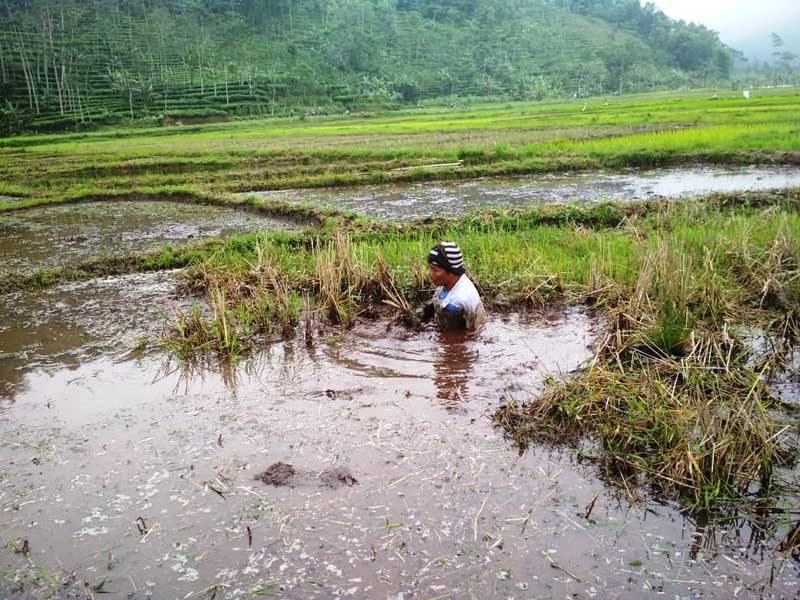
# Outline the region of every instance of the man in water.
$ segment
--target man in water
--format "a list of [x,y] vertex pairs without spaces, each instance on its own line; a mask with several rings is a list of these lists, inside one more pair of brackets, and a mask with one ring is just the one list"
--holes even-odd
[[430,278],[437,287],[433,298],[432,305],[437,325],[440,330],[453,330],[464,329],[472,331],[477,330],[486,319],[485,311],[479,294],[473,283],[466,274],[463,256],[458,246],[453,241],[443,241],[435,246],[429,253],[428,260]]

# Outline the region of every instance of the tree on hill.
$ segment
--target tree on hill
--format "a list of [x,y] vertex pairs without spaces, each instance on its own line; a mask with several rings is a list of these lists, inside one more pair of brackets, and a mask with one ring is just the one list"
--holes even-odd
[[0,7],[5,26],[0,33],[1,100],[29,108],[41,128],[55,128],[91,120],[146,117],[157,103],[171,116],[274,114],[315,106],[398,105],[442,96],[528,98],[634,92],[668,86],[726,80],[731,70],[731,52],[710,29],[671,20],[650,3],[642,7],[637,0],[148,0],[132,2],[128,0],[18,0]]

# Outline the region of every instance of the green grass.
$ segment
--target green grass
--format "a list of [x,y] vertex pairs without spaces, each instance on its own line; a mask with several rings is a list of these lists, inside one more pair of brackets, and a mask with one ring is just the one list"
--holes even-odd
[[[800,97],[793,90],[758,90],[748,102],[735,93],[708,90],[694,93],[644,95],[549,103],[514,103],[457,109],[431,108],[373,115],[239,121],[192,126],[149,129],[114,129],[82,134],[40,135],[0,140],[0,194],[31,199],[29,205],[59,201],[85,194],[126,195],[148,189],[188,189],[207,198],[251,190],[297,188],[548,172],[589,168],[614,168],[696,162],[798,162],[800,150]],[[428,170],[425,165],[463,161],[463,167]],[[0,211],[12,208],[12,203],[3,202]]]
[[[625,295],[640,279],[644,261],[654,248],[677,244],[698,269],[709,251],[717,257],[719,288],[726,292],[723,301],[743,305],[747,282],[732,277],[738,267],[730,255],[745,238],[755,251],[769,246],[779,234],[800,240],[800,219],[796,216],[798,192],[784,194],[718,195],[704,202],[646,203],[623,206],[601,205],[590,208],[572,206],[544,209],[477,213],[458,219],[411,225],[376,224],[369,221],[333,222],[328,229],[300,234],[255,233],[233,238],[206,255],[189,272],[188,277],[197,290],[223,290],[227,306],[238,316],[257,309],[253,304],[272,298],[276,293],[306,295],[313,310],[334,321],[351,322],[355,313],[388,300],[401,307],[413,306],[431,293],[423,257],[441,239],[456,239],[469,260],[469,271],[490,306],[536,304],[555,297],[607,302]],[[685,315],[686,299],[672,289],[658,289],[664,314],[652,324],[650,337],[667,350],[676,349],[693,324]],[[269,329],[269,317],[258,331],[241,331],[240,340]],[[280,314],[269,315],[271,319],[286,324]]]

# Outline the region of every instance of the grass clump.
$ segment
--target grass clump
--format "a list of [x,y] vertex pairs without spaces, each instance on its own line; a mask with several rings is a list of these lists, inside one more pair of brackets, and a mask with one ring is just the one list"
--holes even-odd
[[[469,271],[489,307],[535,305],[556,298],[591,301],[600,307],[613,305],[617,298],[646,292],[635,289],[641,273],[649,273],[654,285],[648,297],[657,298],[658,311],[639,330],[637,344],[677,355],[683,354],[696,317],[709,298],[717,297],[719,302],[730,302],[731,290],[745,290],[753,278],[736,279],[726,263],[724,271],[714,258],[731,261],[732,251],[746,229],[760,223],[756,243],[772,233],[793,205],[777,206],[788,199],[775,196],[768,221],[759,218],[765,212],[716,198],[700,203],[655,203],[622,207],[610,205],[485,212],[450,220],[424,221],[409,225],[379,224],[364,220],[338,221],[331,227],[295,235],[262,233],[235,237],[208,254],[188,272],[189,285],[206,296],[216,289],[224,290],[225,303],[242,323],[243,337],[270,332],[269,321],[286,334],[303,319],[297,307],[308,305],[320,321],[349,326],[357,314],[388,305],[407,313],[433,291],[426,277],[425,255],[441,239],[457,239],[468,260]],[[717,240],[713,256],[704,255],[707,231],[717,231],[725,247]],[[663,251],[665,241],[682,245],[680,263],[673,263],[676,253]],[[702,295],[690,295],[697,281],[703,282]],[[663,242],[658,252],[649,246]],[[796,218],[786,225],[794,230]]]
[[792,427],[779,417],[782,406],[770,393],[769,376],[780,361],[753,364],[752,351],[736,334],[734,324],[757,324],[782,336],[797,334],[800,281],[800,218],[769,209],[758,214],[706,217],[702,232],[697,226],[672,217],[669,233],[655,230],[643,253],[637,281],[626,293],[615,296],[608,310],[609,330],[597,347],[591,366],[575,380],[553,384],[547,393],[528,405],[508,404],[497,411],[494,418],[522,448],[535,441],[574,442],[586,438],[596,440],[601,449],[599,460],[607,474],[628,483],[646,480],[662,492],[679,497],[689,506],[705,510],[751,498],[754,488],[772,490],[776,468],[794,463],[796,450]]

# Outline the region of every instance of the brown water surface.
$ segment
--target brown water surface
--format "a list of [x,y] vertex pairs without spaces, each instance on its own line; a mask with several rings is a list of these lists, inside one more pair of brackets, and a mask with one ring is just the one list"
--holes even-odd
[[[501,403],[532,398],[548,376],[566,376],[588,359],[599,322],[581,307],[492,318],[481,333],[471,336],[410,331],[378,322],[365,322],[348,332],[331,331],[309,349],[300,340],[271,344],[246,363],[191,370],[168,364],[158,352],[130,352],[136,336],[152,332],[152,307],[174,304],[169,274],[106,279],[94,287],[55,287],[52,294],[0,304],[0,322],[18,321],[9,355],[28,345],[35,360],[17,365],[0,401],[0,597],[45,597],[75,594],[99,585],[119,598],[228,598],[268,595],[284,598],[637,598],[663,595],[670,598],[793,597],[799,587],[795,562],[777,560],[752,530],[738,524],[724,532],[699,530],[672,506],[645,500],[632,506],[626,493],[599,480],[592,466],[577,463],[573,453],[534,449],[520,455],[491,423],[490,414]],[[295,472],[283,486],[268,485],[255,477],[279,461]],[[79,332],[50,347],[45,340],[71,328]],[[586,505],[599,493],[590,520],[585,517]],[[26,539],[30,556],[17,552]]]
[[24,374],[38,368],[77,368],[86,361],[101,356],[113,358],[128,355],[137,344],[137,338],[155,337],[161,333],[166,320],[156,312],[163,311],[166,317],[175,308],[186,309],[190,303],[189,299],[175,295],[177,271],[164,271],[155,273],[135,274],[76,282],[42,289],[22,290],[0,294],[0,399],[4,394],[13,396],[24,379]]
[[296,224],[260,215],[250,211],[187,203],[165,202],[99,202],[47,207],[0,214],[0,272],[16,272],[70,265],[101,256],[121,256],[157,249],[167,244],[180,245],[211,237],[224,237],[249,231],[296,229]]
[[402,220],[443,215],[462,214],[481,207],[508,207],[521,208],[559,202],[595,203],[602,201],[624,202],[636,199],[692,197],[712,193],[794,187],[800,186],[800,168],[779,166],[725,167],[720,166],[702,167],[693,166],[646,170],[629,170],[622,172],[587,172],[535,175],[512,178],[492,178],[453,182],[419,183],[336,189],[253,192],[241,195],[328,206],[341,210],[350,210],[381,219]]

